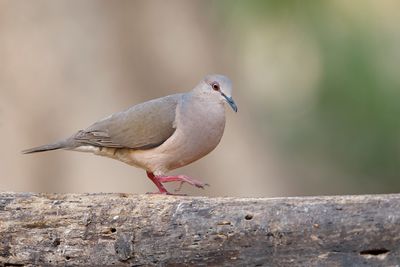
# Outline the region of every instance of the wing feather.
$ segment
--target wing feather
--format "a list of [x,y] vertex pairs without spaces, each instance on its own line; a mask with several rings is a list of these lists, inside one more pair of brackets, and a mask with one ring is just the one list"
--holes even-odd
[[116,113],[106,118],[95,123],[86,129],[78,132],[73,136],[74,141],[81,145],[92,145],[101,147],[120,148],[146,149],[158,146],[167,140],[175,132],[174,124],[176,107],[183,94],[176,94],[156,99],[136,105],[123,112]]

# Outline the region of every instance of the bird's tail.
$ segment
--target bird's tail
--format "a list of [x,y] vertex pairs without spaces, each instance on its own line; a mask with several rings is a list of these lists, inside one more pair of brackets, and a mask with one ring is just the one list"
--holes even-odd
[[51,143],[53,144],[48,144],[41,146],[36,147],[28,149],[22,151],[23,154],[28,154],[32,153],[43,152],[47,151],[60,149],[65,148],[66,148],[66,145],[64,141],[60,141],[62,142]]

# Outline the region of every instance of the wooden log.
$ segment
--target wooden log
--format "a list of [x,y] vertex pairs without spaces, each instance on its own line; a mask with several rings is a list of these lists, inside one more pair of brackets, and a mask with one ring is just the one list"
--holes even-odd
[[400,194],[382,195],[304,197],[276,198],[218,198],[115,194],[45,194],[23,193],[0,193],[0,265],[5,266],[56,265],[79,266],[183,266],[188,265],[207,266],[394,266],[400,263]]

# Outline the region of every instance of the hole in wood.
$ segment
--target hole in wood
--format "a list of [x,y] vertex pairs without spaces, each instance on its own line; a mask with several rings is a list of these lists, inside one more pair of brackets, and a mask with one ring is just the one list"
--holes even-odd
[[60,238],[55,238],[52,240],[52,244],[54,247],[58,247],[61,243],[61,242]]
[[111,233],[115,233],[117,231],[116,228],[112,228],[114,227],[110,228]]
[[253,216],[254,215],[248,214],[245,216],[246,221],[247,220],[252,220]]
[[388,253],[389,252],[391,252],[387,249],[383,248],[378,248],[380,249],[376,249],[364,250],[360,252],[360,255],[369,255],[376,256]]
[[66,261],[67,260],[70,260],[72,258],[69,256],[65,256]]

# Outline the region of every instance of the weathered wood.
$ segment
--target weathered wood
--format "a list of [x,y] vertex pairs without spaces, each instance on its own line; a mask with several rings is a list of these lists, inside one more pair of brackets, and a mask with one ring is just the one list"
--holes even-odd
[[146,266],[173,266],[177,265],[226,266],[384,266],[398,265],[400,261],[400,195],[379,195],[256,199],[185,197],[115,194],[56,194],[0,193],[0,263],[4,266],[49,265]]

